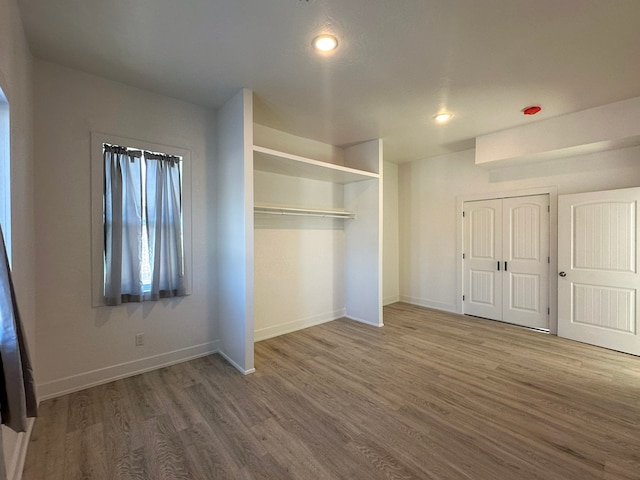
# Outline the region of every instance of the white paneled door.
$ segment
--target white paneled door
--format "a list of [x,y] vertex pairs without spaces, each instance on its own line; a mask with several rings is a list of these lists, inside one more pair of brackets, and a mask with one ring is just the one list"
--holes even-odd
[[535,328],[549,329],[549,211],[549,195],[536,195],[499,199],[464,202],[464,298],[463,303],[464,313]]
[[558,335],[575,340],[633,354],[640,355],[640,339],[638,335],[637,311],[639,307],[638,290],[640,286],[640,275],[638,271],[638,237],[640,233],[638,222],[638,203],[640,199],[640,188],[559,196],[559,238]]
[[464,305],[464,313],[497,320],[502,320],[502,199],[496,199],[479,201],[465,202],[464,207],[464,250],[463,257],[465,286]]

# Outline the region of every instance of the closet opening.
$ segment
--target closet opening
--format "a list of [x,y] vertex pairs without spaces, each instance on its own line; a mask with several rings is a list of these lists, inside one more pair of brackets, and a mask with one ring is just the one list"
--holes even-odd
[[459,266],[460,312],[467,315],[500,321],[543,331],[555,333],[557,293],[553,293],[557,282],[551,272],[555,269],[556,248],[552,239],[557,236],[556,199],[548,190],[513,192],[509,195],[489,195],[483,198],[462,198],[458,203],[460,211]]

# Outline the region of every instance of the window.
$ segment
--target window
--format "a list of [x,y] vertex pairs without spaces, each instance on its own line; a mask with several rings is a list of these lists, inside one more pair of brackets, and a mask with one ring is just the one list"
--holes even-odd
[[99,134],[92,134],[92,251],[93,301],[94,306],[136,302],[188,295],[190,282],[190,197],[189,152],[182,149]]

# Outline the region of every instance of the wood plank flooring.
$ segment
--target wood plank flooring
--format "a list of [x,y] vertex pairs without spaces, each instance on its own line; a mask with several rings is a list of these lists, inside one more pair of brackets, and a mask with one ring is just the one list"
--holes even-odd
[[640,479],[640,358],[626,355],[495,322],[434,311],[399,303],[385,308],[385,328],[378,329],[342,319],[256,344],[256,374],[242,377],[217,354],[43,402],[27,455],[24,479],[404,479],[543,480]]

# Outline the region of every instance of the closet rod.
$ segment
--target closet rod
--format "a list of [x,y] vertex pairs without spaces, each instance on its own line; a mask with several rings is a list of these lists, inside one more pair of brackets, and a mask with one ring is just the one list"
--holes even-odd
[[325,218],[354,219],[355,219],[355,214],[351,213],[339,214],[341,213],[325,213],[303,212],[291,212],[283,210],[271,211],[264,210],[260,210],[256,209],[254,213],[261,214],[277,215],[298,216],[318,217]]

